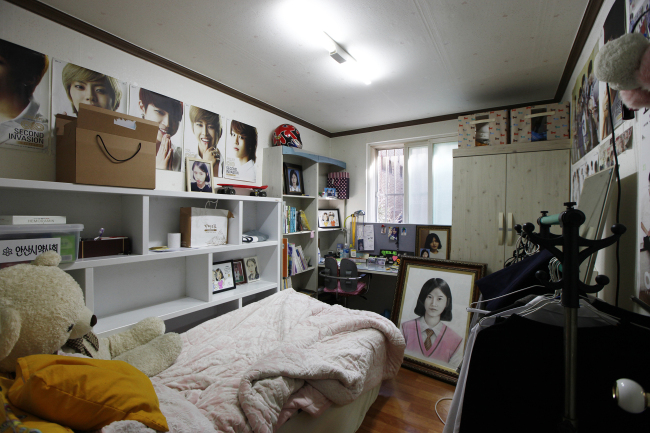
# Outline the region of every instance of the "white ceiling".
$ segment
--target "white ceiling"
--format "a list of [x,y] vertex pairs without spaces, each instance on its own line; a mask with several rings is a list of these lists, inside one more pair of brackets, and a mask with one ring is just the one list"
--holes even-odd
[[[333,133],[337,132],[505,105],[512,105],[554,98],[576,34],[589,0],[300,0],[300,4],[312,6],[312,21],[302,18],[290,5],[293,0],[40,0],[47,4],[95,26]],[[322,28],[372,73],[373,82],[369,86],[351,78],[311,37],[317,28]]]

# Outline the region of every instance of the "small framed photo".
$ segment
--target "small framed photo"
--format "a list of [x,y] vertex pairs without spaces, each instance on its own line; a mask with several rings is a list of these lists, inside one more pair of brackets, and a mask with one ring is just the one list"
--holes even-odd
[[303,195],[305,191],[302,171],[302,167],[296,164],[284,163],[284,176],[285,194],[292,195]]
[[187,157],[186,160],[187,191],[213,193],[214,190],[213,165],[211,161],[193,157]]
[[244,262],[247,282],[249,283],[260,280],[260,275],[259,271],[258,260],[256,256],[244,258]]
[[234,289],[236,286],[234,276],[232,260],[213,263],[212,268],[212,272],[213,294]]
[[238,285],[246,283],[246,275],[244,263],[244,259],[239,259],[237,260],[233,260],[233,269],[235,284]]
[[442,259],[447,260],[450,258],[451,243],[451,226],[438,226],[430,225],[424,226],[418,225],[416,228],[416,254],[421,257],[426,258]]
[[485,276],[487,264],[442,260],[427,259],[419,257],[403,256],[400,262],[396,292],[391,315],[391,319],[402,332],[406,342],[405,357],[402,365],[427,375],[455,384],[459,377],[458,368],[463,358],[465,343],[469,334],[469,327],[471,316],[465,309],[479,297],[476,281]]
[[318,211],[318,228],[341,228],[339,212],[338,209],[323,209]]

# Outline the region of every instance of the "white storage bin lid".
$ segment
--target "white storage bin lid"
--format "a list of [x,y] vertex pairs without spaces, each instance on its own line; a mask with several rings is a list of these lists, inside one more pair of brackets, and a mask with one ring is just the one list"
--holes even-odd
[[4,234],[31,233],[58,232],[72,232],[76,231],[81,232],[84,228],[84,224],[24,224],[22,225],[0,225],[0,237]]

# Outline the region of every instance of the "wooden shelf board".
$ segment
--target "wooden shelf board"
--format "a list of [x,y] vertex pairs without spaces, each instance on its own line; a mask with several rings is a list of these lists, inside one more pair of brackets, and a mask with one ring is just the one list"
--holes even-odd
[[301,231],[299,232],[284,233],[282,234],[286,236],[288,235],[292,235],[305,234],[312,233],[312,231]]
[[168,320],[173,318],[219,305],[248,296],[277,288],[277,283],[266,281],[258,281],[253,283],[243,284],[232,290],[215,294],[212,296],[212,301],[208,302],[189,297],[182,298],[172,301],[104,317],[98,318],[98,322],[93,331],[99,336],[106,336],[129,328],[136,323],[148,317],[159,317],[164,320]]
[[288,198],[307,199],[312,199],[316,198],[316,196],[304,195],[306,196],[298,195],[285,195],[281,196],[285,199]]
[[305,273],[314,270],[312,269],[316,269],[312,266],[309,267],[303,271],[290,275],[289,277],[291,277]]
[[344,229],[340,228],[319,228],[318,230],[319,232],[332,231],[341,231]]
[[570,149],[572,145],[572,141],[569,139],[565,140],[559,140],[545,141],[526,143],[517,143],[504,145],[472,147],[460,148],[453,150],[453,158],[460,157],[509,153],[536,152],[555,150]]

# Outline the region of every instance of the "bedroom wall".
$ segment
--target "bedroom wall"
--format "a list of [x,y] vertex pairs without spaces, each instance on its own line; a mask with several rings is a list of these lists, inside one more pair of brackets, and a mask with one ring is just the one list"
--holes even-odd
[[347,214],[359,210],[367,211],[367,196],[366,192],[368,163],[366,153],[367,145],[396,140],[407,140],[411,141],[419,137],[427,137],[458,132],[458,125],[456,120],[446,121],[366,133],[340,137],[331,139],[331,147],[332,155],[338,159],[345,161],[347,165],[347,170],[350,174],[350,198],[347,202],[346,209]]
[[[619,156],[619,161],[622,193],[621,198],[620,222],[626,226],[627,232],[621,239],[620,253],[621,271],[619,306],[640,313],[644,312],[629,300],[630,295],[638,295],[637,285],[639,256],[639,249],[636,245],[638,220],[637,215],[637,190],[638,150],[641,145],[649,145],[646,139],[641,143],[637,120],[626,121],[624,126],[616,130],[617,134],[632,125],[634,129],[633,133],[634,139],[633,148]],[[615,0],[605,0],[576,66],[562,100],[569,101],[577,78],[585,65],[595,45],[602,36],[603,25]],[[595,268],[599,273],[607,275],[612,282],[598,295],[614,304],[615,292],[616,268],[615,247],[611,246],[598,254]],[[610,208],[605,227],[611,227],[615,222],[615,201]],[[581,160],[572,166],[573,169],[585,160]],[[604,236],[610,235],[609,229],[605,230]]]
[[[4,1],[0,0],[0,39],[4,39],[59,59],[93,69],[127,82],[136,83],[175,99],[213,111],[231,119],[235,119],[257,127],[260,147],[270,147],[273,130],[282,123],[293,123],[287,120],[217,91],[88,37]],[[55,155],[0,148],[0,177],[51,181],[55,180]],[[330,156],[330,138],[298,125],[305,151]],[[184,190],[183,174],[157,170],[157,189]],[[258,150],[258,158],[263,154]]]

